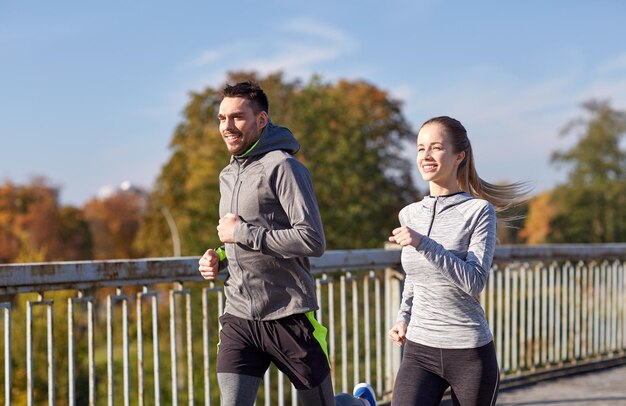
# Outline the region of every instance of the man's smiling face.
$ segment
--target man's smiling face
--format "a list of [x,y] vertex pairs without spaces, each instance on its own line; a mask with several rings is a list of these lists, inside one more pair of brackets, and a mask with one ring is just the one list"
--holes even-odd
[[262,111],[255,113],[251,101],[241,97],[225,97],[220,104],[218,116],[219,122],[219,130],[229,152],[235,156],[239,156],[245,153],[259,138],[268,121],[268,117],[266,112]]

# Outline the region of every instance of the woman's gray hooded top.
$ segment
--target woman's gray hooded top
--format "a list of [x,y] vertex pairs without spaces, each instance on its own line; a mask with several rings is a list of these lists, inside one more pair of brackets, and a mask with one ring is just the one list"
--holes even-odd
[[427,197],[402,209],[399,215],[400,223],[424,235],[417,249],[411,246],[402,248],[402,263],[406,276],[401,305],[397,320],[408,324],[407,338],[414,342],[437,348],[476,348],[491,342],[492,336],[479,300],[479,294],[485,287],[495,250],[496,236],[496,215],[494,207],[487,201],[475,198],[465,192],[447,196]]

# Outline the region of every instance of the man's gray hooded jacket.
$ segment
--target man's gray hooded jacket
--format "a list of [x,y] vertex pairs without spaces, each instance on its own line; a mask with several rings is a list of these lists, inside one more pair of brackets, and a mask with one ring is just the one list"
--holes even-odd
[[310,271],[309,256],[322,256],[325,249],[325,238],[322,223],[308,170],[293,156],[301,146],[288,129],[268,123],[257,144],[243,157],[232,157],[229,165],[224,168],[220,175],[220,218],[230,212],[239,216],[241,220],[234,230],[234,243],[225,245],[229,275],[226,279],[224,289],[227,300],[225,312],[248,320],[273,320],[318,309],[315,283]]

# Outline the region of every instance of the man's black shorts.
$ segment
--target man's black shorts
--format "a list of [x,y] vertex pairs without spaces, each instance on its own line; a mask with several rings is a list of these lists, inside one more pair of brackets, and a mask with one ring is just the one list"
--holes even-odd
[[314,319],[313,312],[293,315],[281,319],[268,321],[258,321],[243,319],[226,313],[220,317],[221,328],[217,359],[217,373],[231,373],[258,377],[262,377],[272,362],[289,377],[295,388],[301,390],[318,387],[330,372],[326,339],[327,329]]

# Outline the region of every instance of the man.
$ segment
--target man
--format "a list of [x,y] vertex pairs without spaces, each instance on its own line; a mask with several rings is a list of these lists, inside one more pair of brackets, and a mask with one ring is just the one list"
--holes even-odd
[[205,279],[213,280],[220,269],[228,267],[229,275],[225,282],[226,307],[219,321],[222,327],[217,358],[217,371],[222,405],[253,405],[263,376],[271,361],[288,376],[296,389],[302,405],[375,406],[374,391],[368,384],[356,385],[353,396],[341,393],[334,399],[327,351],[326,328],[315,320],[313,312],[318,309],[314,279],[311,274],[308,256],[322,256],[325,248],[325,237],[317,203],[308,170],[292,156],[299,150],[299,144],[288,129],[272,124],[268,116],[269,105],[267,97],[258,85],[248,82],[224,87],[218,115],[220,133],[232,158],[220,175],[220,218],[217,230],[224,247],[207,250],[199,262],[199,270]]
[[326,341],[326,329],[315,320],[313,312],[318,309],[314,279],[310,272],[309,256],[322,256],[325,248],[325,237],[317,203],[308,170],[292,156],[299,150],[299,145],[289,129],[271,124],[267,96],[258,85],[248,82],[224,87],[218,116],[220,133],[232,158],[220,175],[220,219],[217,227],[218,235],[224,246],[216,250],[208,249],[199,262],[199,270],[205,279],[214,280],[219,269],[228,267],[229,275],[225,282],[226,307],[219,321],[222,327],[217,358],[217,370],[222,406],[253,405],[263,375],[272,362],[291,379],[302,405],[334,405]]

